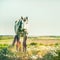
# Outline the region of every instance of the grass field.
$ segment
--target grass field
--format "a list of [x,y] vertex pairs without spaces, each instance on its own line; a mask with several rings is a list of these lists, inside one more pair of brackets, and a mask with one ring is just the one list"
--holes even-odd
[[[1,51],[4,50],[5,53],[7,50],[4,50],[3,48],[7,48],[10,52],[8,52],[8,54],[6,53],[7,56],[7,58],[6,58],[6,56],[3,57],[3,58],[0,58],[1,60],[4,60],[4,57],[6,58],[6,60],[9,60],[10,59],[10,60],[14,60],[15,59],[15,60],[60,60],[60,37],[55,37],[55,36],[54,37],[45,37],[45,36],[42,36],[42,37],[30,37],[27,39],[27,50],[26,53],[22,51],[22,48],[21,48],[21,51],[20,52],[16,52],[16,47],[14,46],[14,47],[9,47],[12,43],[13,42],[13,38],[10,39],[8,38],[8,39],[2,39],[0,40],[0,49],[1,49]],[[20,39],[21,43],[23,42],[23,39],[21,38],[21,40]],[[9,53],[12,52],[14,54],[11,56],[11,54]],[[0,55],[0,57],[2,57],[3,55]],[[21,44],[21,47],[23,47],[22,44]],[[9,59],[7,59],[8,57]],[[1,54],[1,52],[0,53]],[[3,48],[2,48],[3,47]],[[4,53],[3,53],[4,54]],[[10,57],[9,57],[10,56]]]

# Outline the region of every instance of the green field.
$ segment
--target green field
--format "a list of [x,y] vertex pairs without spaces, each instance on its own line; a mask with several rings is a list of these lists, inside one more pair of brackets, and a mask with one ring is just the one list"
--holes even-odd
[[21,38],[20,42],[21,40],[21,51],[20,52],[16,52],[16,47],[14,46],[15,47],[11,47],[11,45],[13,41],[14,36],[0,36],[0,60],[60,60],[60,36],[46,36],[32,37],[28,37],[27,42],[27,49],[26,53],[22,51],[23,46],[22,45],[23,40],[21,36]]

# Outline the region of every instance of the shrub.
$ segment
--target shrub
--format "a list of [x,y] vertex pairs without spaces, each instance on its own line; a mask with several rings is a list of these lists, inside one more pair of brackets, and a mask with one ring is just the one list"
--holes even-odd
[[54,52],[50,52],[46,54],[43,56],[43,60],[60,60],[60,50],[55,51],[57,52],[52,51]]
[[60,50],[57,50],[56,54],[57,52],[58,56],[53,58],[55,59],[53,60],[60,60]]
[[53,60],[53,55],[51,53],[47,53],[44,57],[43,55],[43,60]]
[[59,44],[60,43],[55,43],[55,46],[58,46]]
[[31,43],[29,44],[31,45],[36,45],[38,44],[33,42]]
[[0,49],[5,48],[9,46],[8,44],[0,44]]
[[14,53],[13,53],[9,50],[6,48],[2,48],[4,49],[0,50],[0,60],[10,60],[9,56],[10,58],[11,56],[14,57]]
[[41,42],[40,45],[43,45]]

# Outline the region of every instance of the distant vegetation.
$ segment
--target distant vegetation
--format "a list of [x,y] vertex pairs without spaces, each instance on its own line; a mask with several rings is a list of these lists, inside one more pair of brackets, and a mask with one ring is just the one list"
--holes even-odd
[[[30,36],[32,37],[28,37],[28,39],[35,40],[42,40],[47,39],[45,40],[52,39],[60,39],[60,36],[34,36],[36,37]],[[13,39],[14,37],[14,35],[0,35],[0,40],[9,39]]]
[[0,38],[0,40],[9,39],[13,39],[13,35],[1,35]]

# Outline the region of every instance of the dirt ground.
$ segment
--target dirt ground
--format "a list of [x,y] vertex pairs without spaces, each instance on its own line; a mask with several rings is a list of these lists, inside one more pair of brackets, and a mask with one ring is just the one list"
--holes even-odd
[[[53,39],[47,39],[49,40],[45,39],[36,40],[32,40],[28,39],[27,42],[27,44],[29,44],[33,42],[37,43],[46,44],[51,44],[60,43],[60,40],[58,38],[57,40]],[[1,39],[0,44],[12,44],[13,40],[13,39],[9,40],[2,40]],[[21,43],[23,42],[22,38],[21,41],[20,39]]]
[[32,42],[44,44],[51,44],[60,43],[60,42],[59,38],[58,40],[50,39],[46,40],[48,39],[45,39],[41,40],[27,40],[27,44],[30,44]]

